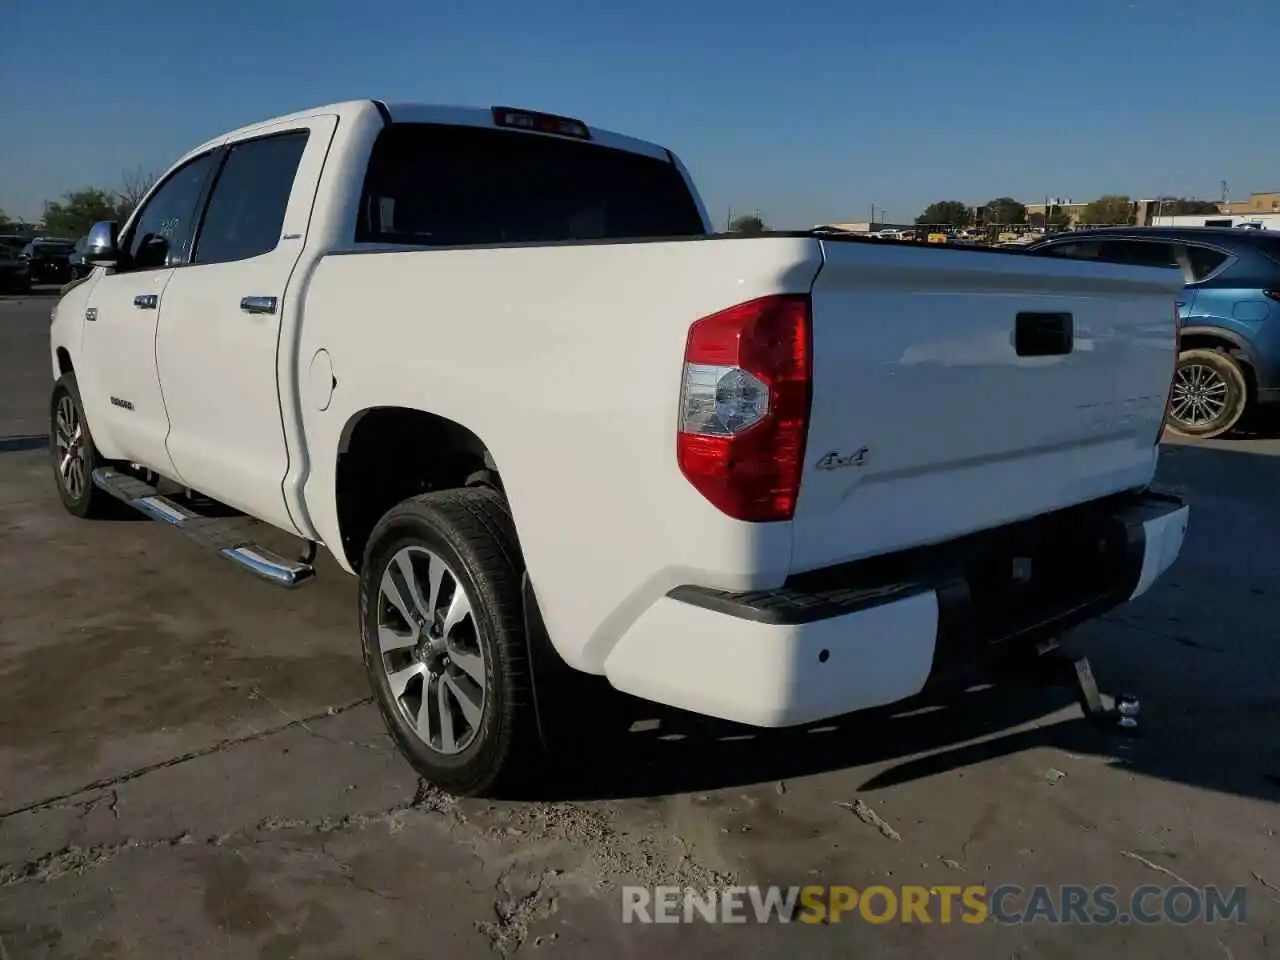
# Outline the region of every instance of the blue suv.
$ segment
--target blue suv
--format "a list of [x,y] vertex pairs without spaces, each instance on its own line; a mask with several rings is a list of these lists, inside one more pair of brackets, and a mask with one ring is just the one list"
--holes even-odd
[[1029,248],[1050,255],[1181,269],[1186,279],[1183,298],[1179,299],[1181,350],[1170,399],[1168,426],[1181,434],[1205,439],[1229,432],[1247,411],[1261,405],[1280,404],[1280,232],[1231,228],[1185,228],[1137,227],[1081,230],[1058,234]]

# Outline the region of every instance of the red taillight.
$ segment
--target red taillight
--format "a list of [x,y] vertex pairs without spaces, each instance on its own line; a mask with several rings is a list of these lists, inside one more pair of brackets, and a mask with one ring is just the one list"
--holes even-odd
[[696,489],[723,513],[738,520],[758,522],[791,520],[800,486],[811,399],[811,304],[808,295],[776,295],[743,303],[697,321],[690,329],[685,353],[677,447],[679,468]]

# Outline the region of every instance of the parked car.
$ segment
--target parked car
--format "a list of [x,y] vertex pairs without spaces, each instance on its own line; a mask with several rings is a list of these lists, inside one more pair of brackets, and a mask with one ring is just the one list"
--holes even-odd
[[70,259],[74,245],[73,241],[67,239],[50,237],[37,237],[29,242],[20,253],[20,257],[28,263],[31,283],[48,284],[61,284],[71,279]]
[[85,255],[88,239],[87,234],[76,240],[69,258],[69,271],[71,280],[80,280],[87,276],[93,269],[86,259]]
[[[50,326],[52,475],[67,511],[86,518],[118,498],[277,585],[308,582],[321,543],[358,579],[358,632],[374,698],[398,748],[426,779],[454,793],[482,794],[547,770],[541,748],[560,730],[598,724],[575,691],[583,673],[657,703],[758,727],[796,726],[914,696],[958,661],[979,661],[996,648],[1023,650],[1145,592],[1180,553],[1189,510],[1178,498],[1149,491],[1177,347],[1172,306],[1182,279],[1170,271],[967,248],[928,247],[809,232],[717,236],[682,163],[665,148],[549,114],[360,101],[321,107],[234,131],[189,152],[161,178],[125,227],[94,225],[86,259],[103,267],[60,299]],[[298,560],[267,549],[240,518],[225,528],[181,493],[189,488],[299,538]],[[1076,350],[1071,315],[1102,347]]]
[[1249,409],[1280,404],[1280,235],[1266,231],[1197,227],[1147,227],[1080,230],[1044,241],[1030,249],[1057,256],[1131,264],[1177,268],[1183,272],[1186,285],[1178,304],[1181,344],[1168,415],[1169,427],[1184,435],[1211,439],[1231,431]]
[[20,253],[27,242],[26,238],[14,236],[0,236],[0,292],[26,293],[30,288],[30,274],[28,262],[21,257]]

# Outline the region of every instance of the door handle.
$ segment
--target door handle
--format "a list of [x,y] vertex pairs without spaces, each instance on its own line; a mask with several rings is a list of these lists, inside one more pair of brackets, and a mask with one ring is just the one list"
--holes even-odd
[[252,314],[275,314],[277,307],[277,298],[270,296],[246,296],[240,300],[240,310]]
[[140,294],[135,296],[134,301],[134,306],[139,309],[152,310],[156,309],[158,302],[158,297],[154,294]]

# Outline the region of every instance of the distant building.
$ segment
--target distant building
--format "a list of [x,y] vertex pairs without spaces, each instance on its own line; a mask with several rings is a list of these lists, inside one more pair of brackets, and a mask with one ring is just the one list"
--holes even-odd
[[1047,205],[1043,202],[1025,204],[1027,215],[1027,222],[1033,226],[1043,227],[1047,208],[1055,214],[1060,212],[1066,214],[1070,225],[1076,225],[1088,203],[1081,202],[1077,203],[1068,199],[1063,202],[1051,203]]
[[1231,215],[1227,214],[1208,214],[1173,216],[1157,216],[1151,225],[1173,227],[1223,227],[1270,230],[1280,230],[1280,212]]
[[1223,214],[1240,215],[1274,213],[1280,213],[1280,191],[1275,192],[1256,192],[1251,194],[1248,200],[1240,201],[1231,201],[1219,206]]

